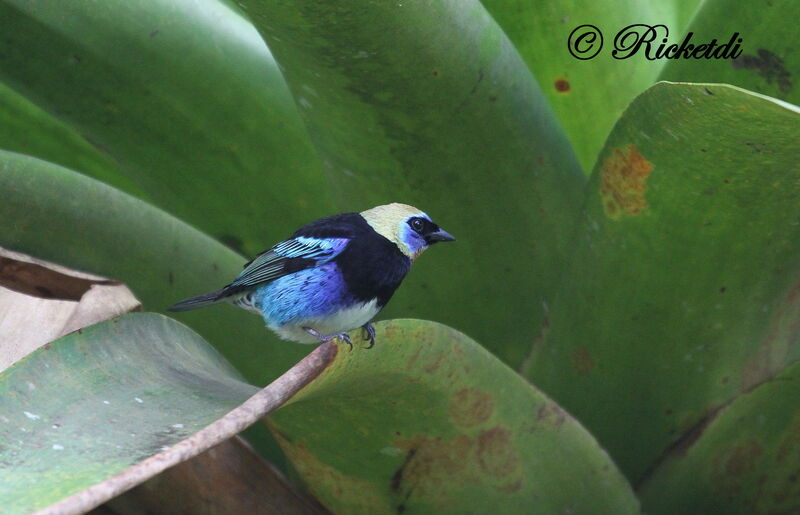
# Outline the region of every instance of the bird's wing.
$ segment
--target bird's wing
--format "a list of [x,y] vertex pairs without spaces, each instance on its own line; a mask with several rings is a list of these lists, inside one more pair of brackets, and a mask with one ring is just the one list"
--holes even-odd
[[242,273],[224,290],[241,290],[262,283],[270,281],[297,271],[321,265],[333,259],[345,249],[350,240],[349,238],[316,238],[299,236],[281,242],[270,249],[260,254],[251,261],[245,264]]

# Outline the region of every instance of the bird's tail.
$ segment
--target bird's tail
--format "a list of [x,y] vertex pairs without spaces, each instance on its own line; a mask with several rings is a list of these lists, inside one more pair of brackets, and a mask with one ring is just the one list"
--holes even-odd
[[167,308],[167,311],[176,312],[186,311],[195,309],[220,302],[226,299],[225,290],[224,288],[219,290],[186,299],[175,304]]

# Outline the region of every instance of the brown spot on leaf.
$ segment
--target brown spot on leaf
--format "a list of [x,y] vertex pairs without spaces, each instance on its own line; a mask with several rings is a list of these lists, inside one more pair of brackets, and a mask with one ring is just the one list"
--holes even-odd
[[414,456],[417,450],[413,448],[407,451],[405,462],[404,460],[403,464],[397,470],[391,479],[391,487],[394,492],[399,492],[403,477],[403,473],[405,469],[410,461]]
[[406,457],[397,480],[392,482],[392,489],[403,496],[407,501],[412,495],[428,498],[444,507],[453,500],[451,496],[456,485],[460,486],[466,483],[480,481],[480,476],[474,465],[476,459],[475,440],[465,435],[459,435],[449,440],[439,437],[421,435],[411,439],[395,441],[393,445],[407,452]]
[[788,291],[778,306],[772,313],[767,332],[765,336],[750,358],[745,364],[742,372],[741,387],[743,391],[747,391],[773,376],[776,372],[785,366],[790,355],[791,347],[800,337],[800,284],[797,284]]
[[755,152],[759,154],[763,153],[767,151],[766,146],[762,143],[761,143],[749,141],[743,143],[749,147]]
[[559,428],[567,418],[567,414],[559,405],[554,402],[547,401],[538,408],[536,418],[540,421],[551,425],[556,428]]
[[480,434],[478,438],[478,458],[482,470],[491,476],[502,477],[508,476],[515,472],[519,465],[519,456],[513,444],[511,432],[506,428],[502,426],[497,426]]
[[406,369],[411,369],[414,365],[422,350],[422,346],[418,346],[417,350],[415,352],[409,359],[406,365]]
[[614,148],[609,156],[605,158],[600,170],[600,191],[606,214],[610,219],[618,220],[623,214],[633,216],[637,215],[648,206],[645,196],[647,187],[646,182],[653,168],[653,164],[646,160],[634,145],[629,145],[624,149]]
[[571,88],[570,83],[566,79],[562,78],[555,79],[554,85],[555,89],[560,93],[564,93],[569,92]]
[[447,356],[445,352],[439,352],[439,353],[434,360],[422,368],[425,372],[432,373],[439,369],[444,362]]
[[762,48],[757,50],[757,55],[741,55],[730,62],[734,69],[744,69],[753,70],[770,84],[776,84],[782,93],[786,93],[790,91],[792,87],[791,73],[785,68],[783,59],[767,49]]
[[464,388],[455,393],[451,398],[449,405],[449,414],[454,423],[458,426],[466,428],[478,425],[488,420],[491,416],[494,410],[494,401],[491,395],[485,392],[476,389],[468,388]]
[[522,479],[520,478],[515,481],[498,487],[498,490],[504,493],[513,493],[521,489],[522,483]]
[[714,458],[715,482],[719,488],[722,484],[724,490],[741,488],[741,482],[748,475],[757,470],[756,462],[764,453],[762,446],[756,440],[748,440],[729,449],[724,450]]
[[594,359],[587,349],[582,347],[578,347],[572,352],[573,365],[576,371],[580,375],[587,375],[592,369],[594,365]]

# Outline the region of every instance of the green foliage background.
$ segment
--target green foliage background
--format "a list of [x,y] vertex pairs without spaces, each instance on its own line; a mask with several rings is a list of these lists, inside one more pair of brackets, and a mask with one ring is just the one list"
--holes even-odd
[[[508,368],[542,389],[586,427],[587,455],[598,461],[604,448],[641,495],[646,510],[667,506],[704,511],[791,511],[800,501],[787,460],[796,459],[797,406],[789,400],[798,344],[798,187],[800,179],[795,73],[800,69],[794,25],[800,6],[788,0],[748,6],[731,0],[636,2],[449,0],[338,2],[243,0],[236,5],[208,0],[75,2],[2,0],[0,9],[0,245],[127,282],[149,311],[159,312],[178,299],[217,288],[236,275],[245,259],[289,235],[298,225],[328,214],[400,200],[421,207],[459,239],[425,254],[382,316],[432,319],[464,334],[437,333],[443,342],[468,336],[488,350],[471,366],[499,371],[485,381],[520,397],[535,395]],[[698,43],[742,34],[744,54],[739,61],[613,59],[607,47],[592,61],[577,61],[564,48],[569,31],[585,22],[602,28],[609,46],[616,30],[633,23],[664,23],[677,43],[690,30]],[[176,315],[222,354],[252,385],[266,385],[311,349],[277,341],[256,317],[230,307]],[[353,469],[375,457],[346,452],[347,429],[339,428],[331,441],[317,440],[320,429],[291,417],[316,404],[299,400],[274,417],[284,431],[309,438],[315,461],[352,479]],[[294,453],[288,454],[311,490],[340,512],[397,504],[397,492],[384,480],[373,504],[344,500]],[[375,438],[392,425],[354,412],[352,426]],[[628,485],[615,479],[609,506],[628,511],[634,504]],[[413,323],[385,336],[387,346],[425,339]],[[262,452],[281,461],[263,426],[252,435]],[[422,488],[410,499],[423,509],[440,508]],[[557,484],[582,458],[574,455],[562,471],[546,467]],[[468,430],[447,433],[441,420],[431,434],[476,438]],[[398,347],[385,358],[387,368],[404,355]],[[376,378],[359,375],[355,386],[368,387]],[[330,395],[328,383],[319,382],[319,396]]]

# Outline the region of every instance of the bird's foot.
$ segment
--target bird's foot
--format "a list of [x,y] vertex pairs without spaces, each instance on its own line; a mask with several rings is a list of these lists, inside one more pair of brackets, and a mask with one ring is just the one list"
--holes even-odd
[[336,334],[332,334],[328,335],[322,334],[315,330],[309,327],[303,327],[303,331],[304,330],[316,338],[321,342],[325,342],[339,338],[342,342],[343,341],[349,345],[351,351],[353,347],[352,342],[348,334],[344,332]]
[[375,344],[375,328],[369,323],[367,323],[362,326],[362,328],[367,336],[364,338],[370,342],[366,349],[372,348]]

